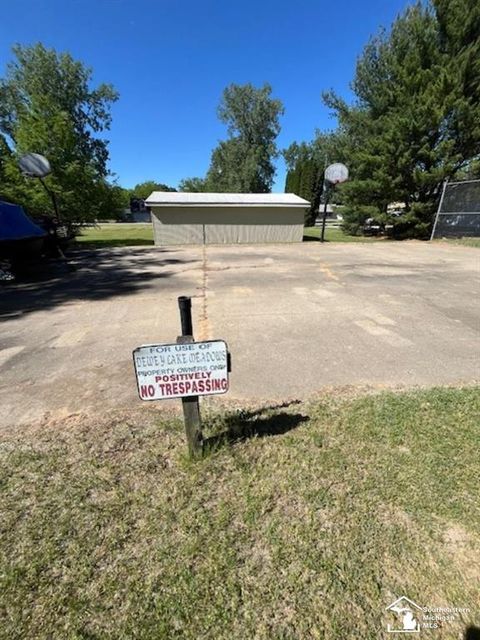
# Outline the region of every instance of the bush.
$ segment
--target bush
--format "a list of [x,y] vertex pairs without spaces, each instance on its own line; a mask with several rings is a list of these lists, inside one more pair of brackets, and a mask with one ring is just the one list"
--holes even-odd
[[384,215],[374,206],[359,206],[340,207],[339,212],[343,217],[343,221],[341,227],[344,232],[348,235],[362,235],[363,227],[368,218],[373,218],[376,220],[383,221]]
[[393,229],[392,234],[395,239],[428,239],[430,235],[434,213],[434,208],[432,204],[420,203],[413,203],[411,210],[398,217],[394,218],[390,221],[393,225]]

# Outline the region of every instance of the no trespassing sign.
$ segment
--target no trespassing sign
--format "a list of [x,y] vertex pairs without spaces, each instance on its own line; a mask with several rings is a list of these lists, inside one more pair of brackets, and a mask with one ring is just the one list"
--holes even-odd
[[228,375],[228,355],[227,344],[222,340],[207,341],[179,344],[145,345],[133,350],[133,356],[139,396],[146,401],[193,396],[223,394],[228,391],[229,384]]

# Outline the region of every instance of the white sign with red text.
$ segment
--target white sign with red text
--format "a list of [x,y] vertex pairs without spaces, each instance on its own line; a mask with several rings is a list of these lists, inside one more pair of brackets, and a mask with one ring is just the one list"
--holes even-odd
[[142,400],[158,400],[193,396],[223,394],[228,391],[229,384],[228,375],[228,353],[226,343],[222,340],[207,341],[179,344],[145,345],[133,350],[133,356],[139,395]]

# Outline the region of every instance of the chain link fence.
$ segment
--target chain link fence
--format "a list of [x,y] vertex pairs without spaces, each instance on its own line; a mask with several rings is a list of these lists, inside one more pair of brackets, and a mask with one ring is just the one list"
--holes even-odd
[[445,182],[433,228],[431,238],[454,237],[480,237],[480,179],[460,182]]

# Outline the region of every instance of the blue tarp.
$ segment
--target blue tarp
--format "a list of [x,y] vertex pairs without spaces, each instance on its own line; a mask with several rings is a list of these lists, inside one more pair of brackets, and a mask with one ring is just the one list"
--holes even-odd
[[25,213],[22,207],[17,205],[0,201],[0,242],[27,239],[45,236],[46,232],[40,227],[31,221]]

